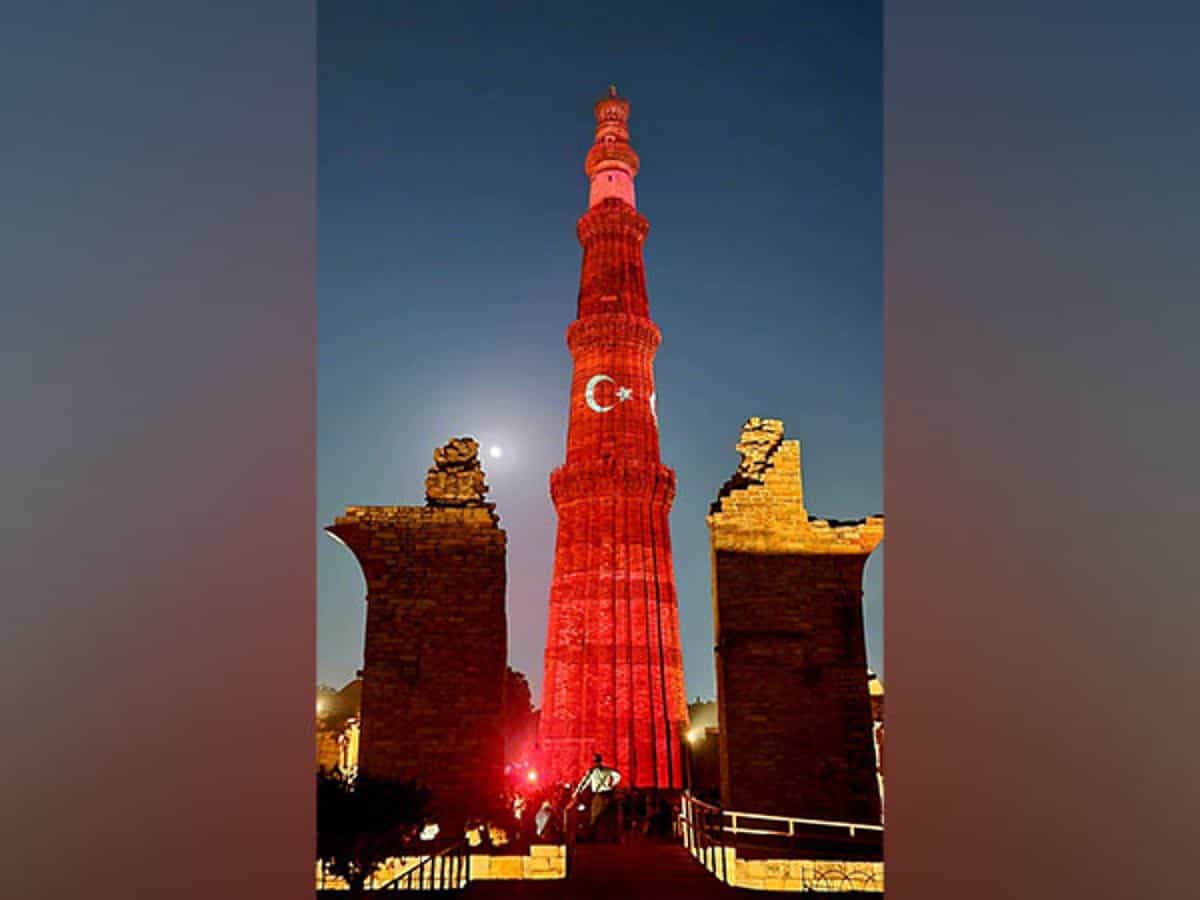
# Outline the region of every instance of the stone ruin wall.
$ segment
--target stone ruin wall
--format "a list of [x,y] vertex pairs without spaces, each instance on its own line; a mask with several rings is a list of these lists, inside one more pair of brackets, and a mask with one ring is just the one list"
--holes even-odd
[[862,611],[862,575],[867,558],[883,536],[883,517],[874,516],[850,524],[810,517],[804,507],[799,442],[783,440],[783,422],[753,418],[746,423],[737,448],[743,460],[712,506],[708,517],[712,554],[721,768],[721,803],[730,810],[866,823],[881,821]]
[[432,790],[435,810],[448,819],[479,811],[481,799],[500,792],[503,782],[502,696],[507,655],[505,534],[491,503],[483,502],[486,489],[475,440],[463,437],[437,449],[426,480],[426,507],[352,506],[327,529],[347,545],[360,563],[367,585],[367,614],[364,648],[360,772],[373,777],[403,780],[415,777]]

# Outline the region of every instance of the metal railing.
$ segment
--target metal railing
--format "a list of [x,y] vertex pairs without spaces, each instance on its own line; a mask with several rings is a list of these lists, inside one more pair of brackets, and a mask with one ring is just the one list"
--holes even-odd
[[722,828],[722,812],[719,808],[695,799],[688,791],[681,794],[680,825],[685,848],[700,860],[706,869],[728,884],[727,856],[721,836]]
[[465,839],[457,842],[435,854],[425,857],[395,878],[381,886],[378,890],[398,891],[405,890],[428,891],[454,891],[464,889],[470,880],[470,859],[468,843]]
[[[741,812],[723,811],[722,815],[730,820],[730,824],[721,826],[725,832],[733,834],[746,834],[795,838],[803,829],[803,825],[809,828],[839,830],[848,830],[848,836],[852,838],[858,833],[869,833],[882,834],[883,826],[877,825],[829,820],[820,820]],[[739,820],[757,820],[761,822],[785,823],[787,827],[786,831],[768,828],[739,828]]]
[[[684,846],[714,875],[726,884],[730,883],[731,858],[736,863],[741,835],[785,839],[790,850],[799,841],[821,840],[821,834],[845,835],[857,845],[865,839],[867,852],[882,846],[882,826],[873,824],[779,816],[725,810],[697,799],[685,791],[681,797],[679,825]],[[817,891],[877,891],[875,875],[871,871],[848,870],[842,865],[813,860],[813,867],[803,875],[803,889]],[[767,824],[775,827],[755,827]]]

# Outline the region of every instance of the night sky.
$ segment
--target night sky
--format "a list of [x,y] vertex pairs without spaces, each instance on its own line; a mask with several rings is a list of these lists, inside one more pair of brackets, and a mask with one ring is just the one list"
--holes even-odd
[[[563,461],[571,362],[563,335],[575,312],[581,252],[573,230],[588,201],[583,162],[593,136],[592,104],[612,82],[631,103],[631,143],[642,158],[636,197],[651,226],[644,250],[651,314],[664,334],[655,367],[663,462],[677,471],[678,493],[671,519],[688,697],[715,695],[707,507],[739,461],[733,447],[746,417],[783,418],[789,437],[801,440],[807,509],[819,517],[856,518],[882,510],[881,23],[879,2],[703,4],[418,4],[327,0],[319,5],[318,522],[318,680],[340,687],[361,667],[365,585],[351,553],[319,531],[348,504],[420,504],[434,447],[459,434],[504,447],[502,459],[482,457],[491,495],[508,536],[509,659],[539,694],[556,521],[546,485],[550,470]],[[868,563],[865,585],[869,661],[882,673],[882,547]]]

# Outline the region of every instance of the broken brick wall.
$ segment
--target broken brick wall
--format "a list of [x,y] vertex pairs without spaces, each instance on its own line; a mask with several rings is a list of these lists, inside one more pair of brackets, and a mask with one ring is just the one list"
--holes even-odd
[[712,546],[722,803],[729,810],[876,824],[880,818],[862,610],[862,573],[868,556],[883,536],[882,516],[849,523],[810,518],[804,507],[798,441],[784,441],[781,421],[752,419],[746,424],[738,448],[743,460],[713,505],[708,519]]
[[503,785],[502,695],[507,657],[505,537],[492,504],[483,503],[484,485],[475,442],[459,440],[439,449],[427,479],[426,507],[352,506],[328,529],[355,553],[367,583],[367,614],[364,647],[360,771],[367,776],[400,780],[416,778],[432,790],[434,808],[447,818],[479,813],[484,800],[499,793]]

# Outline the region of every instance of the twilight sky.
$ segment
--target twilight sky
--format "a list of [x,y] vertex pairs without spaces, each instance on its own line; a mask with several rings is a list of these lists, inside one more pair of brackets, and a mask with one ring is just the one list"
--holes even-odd
[[[571,361],[563,337],[575,310],[581,252],[573,230],[588,201],[583,163],[593,135],[592,103],[613,83],[631,103],[631,141],[641,158],[637,205],[652,225],[644,249],[651,314],[664,334],[655,369],[663,461],[679,476],[671,523],[688,697],[715,695],[706,508],[737,464],[734,442],[749,415],[783,418],[789,437],[800,439],[809,513],[850,519],[882,511],[881,22],[879,2],[739,3],[712,12],[699,4],[648,5],[343,2],[319,3],[318,512],[318,679],[340,687],[361,666],[365,584],[351,553],[319,531],[348,504],[420,504],[433,448],[460,434],[504,447],[504,458],[482,460],[508,542],[509,659],[539,693],[556,520],[546,487],[549,473],[563,458]],[[865,585],[869,661],[882,673],[882,547],[868,564]]]

